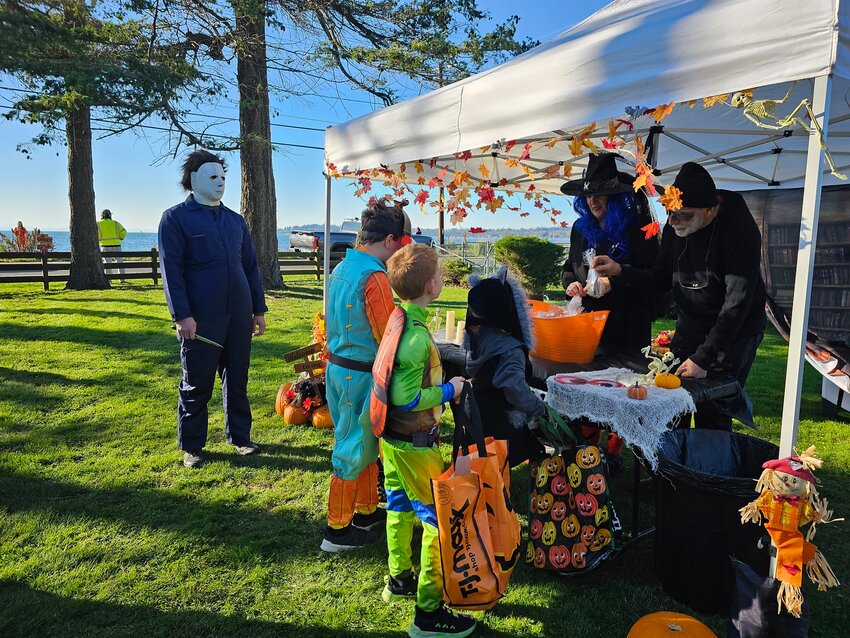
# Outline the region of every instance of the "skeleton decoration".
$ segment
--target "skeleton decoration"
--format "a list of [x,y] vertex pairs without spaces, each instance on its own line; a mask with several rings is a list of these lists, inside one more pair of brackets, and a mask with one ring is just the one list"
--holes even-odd
[[668,351],[660,357],[651,351],[651,345],[641,349],[645,357],[650,360],[648,367],[648,372],[642,377],[646,382],[650,382],[659,374],[669,373],[676,365],[680,363],[680,359],[675,357],[672,351]]
[[729,104],[734,108],[742,108],[744,116],[758,127],[769,130],[782,130],[798,125],[807,132],[811,132],[810,126],[798,116],[803,110],[807,114],[812,125],[817,133],[819,142],[824,154],[825,159],[832,175],[842,180],[846,180],[847,176],[838,171],[824,140],[823,132],[813,112],[808,99],[803,99],[798,106],[785,117],[781,118],[777,115],[776,110],[777,105],[784,104],[790,97],[796,83],[795,81],[789,88],[785,96],[781,99],[768,99],[754,100],[749,93],[739,92],[734,94]]

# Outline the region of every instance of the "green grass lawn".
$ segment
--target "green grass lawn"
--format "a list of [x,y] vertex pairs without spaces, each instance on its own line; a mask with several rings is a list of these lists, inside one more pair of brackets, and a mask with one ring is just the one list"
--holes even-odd
[[[249,387],[254,415],[253,438],[264,447],[261,457],[240,458],[225,443],[219,391],[213,397],[207,465],[198,471],[184,470],[176,444],[176,387],[180,370],[178,352],[161,289],[133,283],[104,292],[41,291],[37,285],[0,286],[0,636],[300,636],[402,636],[412,617],[413,603],[386,605],[379,599],[387,564],[384,545],[345,555],[324,555],[320,550],[330,472],[331,432],[283,425],[273,408],[277,387],[293,375],[281,354],[308,343],[312,316],[321,308],[320,286],[305,279],[285,294],[269,295],[268,333],[255,341]],[[621,637],[640,616],[663,609],[690,612],[665,594],[653,574],[654,548],[651,537],[586,576],[565,580],[518,565],[505,600],[480,618],[478,636],[530,636]],[[799,436],[801,445],[816,444],[825,462],[821,489],[838,515],[850,516],[850,424],[820,419],[819,377],[807,368]],[[844,585],[823,594],[807,587],[815,636],[850,635],[850,522],[821,527],[816,540]],[[748,385],[760,427],[754,434],[778,443],[786,347],[772,331],[762,345]],[[629,498],[627,471],[615,480],[613,497],[628,524]],[[447,288],[438,305],[464,313],[465,290]],[[514,472],[515,492],[526,491],[526,467]],[[723,637],[726,622],[719,617],[701,618]]]

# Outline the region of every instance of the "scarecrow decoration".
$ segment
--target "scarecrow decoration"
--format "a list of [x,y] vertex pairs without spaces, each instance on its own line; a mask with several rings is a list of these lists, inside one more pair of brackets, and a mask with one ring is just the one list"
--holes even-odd
[[[777,595],[778,607],[781,612],[783,605],[796,619],[801,616],[803,600],[802,589],[802,572],[804,566],[810,580],[822,591],[839,584],[827,561],[811,541],[815,534],[817,523],[828,523],[844,519],[833,519],[826,499],[821,499],[816,488],[816,480],[813,471],[822,467],[822,461],[814,455],[816,447],[812,446],[801,454],[763,463],[763,470],[755,489],[761,494],[757,499],[740,509],[742,523],[761,523],[763,518],[766,529],[777,549],[775,578],[781,583]],[[810,523],[812,523],[804,537],[800,527]]]

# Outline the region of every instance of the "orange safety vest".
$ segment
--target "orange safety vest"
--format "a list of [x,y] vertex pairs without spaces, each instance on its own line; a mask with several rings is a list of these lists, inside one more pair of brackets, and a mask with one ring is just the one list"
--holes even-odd
[[397,306],[390,315],[372,369],[373,380],[370,393],[370,416],[372,431],[377,438],[383,436],[391,408],[389,396],[393,370],[395,366],[397,351],[406,326],[407,316],[403,308]]

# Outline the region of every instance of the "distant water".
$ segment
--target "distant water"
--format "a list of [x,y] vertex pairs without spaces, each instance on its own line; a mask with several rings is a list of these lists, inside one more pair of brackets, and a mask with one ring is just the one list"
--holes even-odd
[[[153,232],[129,232],[122,243],[122,250],[130,252],[139,251],[148,251],[152,248],[157,246],[157,233]],[[53,237],[55,246],[54,250],[58,252],[66,252],[70,251],[70,231],[44,231]],[[278,236],[279,250],[283,251],[288,250],[290,246],[289,239],[289,233],[278,232]]]

